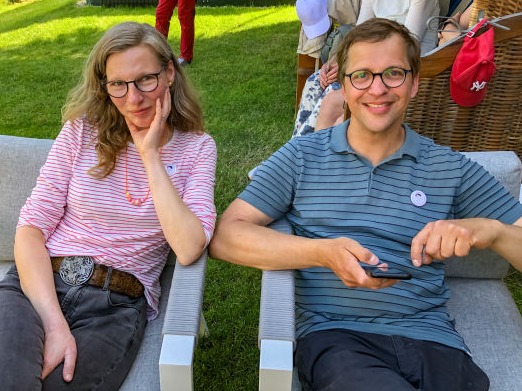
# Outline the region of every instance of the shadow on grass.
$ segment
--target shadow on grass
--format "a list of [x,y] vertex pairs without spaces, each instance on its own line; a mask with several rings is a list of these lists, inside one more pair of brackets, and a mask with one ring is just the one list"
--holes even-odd
[[[11,31],[25,28],[32,25],[66,18],[68,19],[80,16],[83,17],[100,14],[100,10],[106,15],[115,17],[127,15],[143,16],[144,10],[152,16],[155,14],[155,7],[151,6],[145,7],[124,6],[110,7],[82,5],[77,5],[79,0],[57,0],[48,3],[44,0],[30,2],[23,2],[12,9],[0,14],[0,33],[5,33]],[[215,16],[224,15],[239,14],[243,15],[246,13],[259,14],[251,7],[237,7],[230,5],[226,5],[222,7],[208,7],[203,4],[198,4],[196,11],[197,15],[210,15]],[[271,12],[277,12],[277,8],[273,7],[262,7],[274,10]],[[256,18],[263,18],[267,16],[259,16]],[[172,19],[175,20],[176,16],[175,14]],[[256,19],[253,18],[250,22]]]
[[26,27],[35,24],[46,22],[50,20],[66,17],[71,13],[71,4],[75,4],[75,1],[67,0],[63,0],[44,3],[45,0],[41,1],[16,3],[16,8],[13,4],[13,9],[0,14],[2,22],[0,25],[0,33],[8,32],[14,30]]

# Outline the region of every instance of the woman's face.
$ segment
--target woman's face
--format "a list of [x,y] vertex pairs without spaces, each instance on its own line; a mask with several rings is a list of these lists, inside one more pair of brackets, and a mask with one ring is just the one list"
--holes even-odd
[[[119,96],[123,93],[126,85],[126,95],[120,97],[111,96],[111,100],[126,120],[140,129],[148,129],[155,115],[157,98],[162,98],[169,85],[174,79],[175,73],[173,65],[170,61],[166,69],[162,67],[153,49],[146,45],[141,45],[133,47],[121,52],[115,53],[109,56],[106,63],[107,91],[111,94]],[[141,90],[153,89],[147,93]],[[155,89],[156,78],[157,74],[157,86]]]

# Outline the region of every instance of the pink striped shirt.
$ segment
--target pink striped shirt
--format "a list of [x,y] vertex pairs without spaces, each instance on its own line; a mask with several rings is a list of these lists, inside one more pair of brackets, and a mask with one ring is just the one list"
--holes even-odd
[[[161,292],[159,281],[170,248],[160,226],[151,196],[139,207],[130,204],[125,197],[125,165],[127,159],[129,191],[133,199],[146,197],[149,186],[144,167],[134,144],[129,143],[127,150],[118,156],[115,169],[109,176],[103,179],[95,179],[86,173],[98,162],[93,140],[97,129],[81,118],[72,122],[67,122],[56,139],[37,180],[37,184],[21,210],[18,227],[28,225],[41,229],[45,236],[47,250],[51,256],[84,255],[92,256],[96,262],[133,274],[141,281],[145,288],[145,295],[149,305],[149,320],[157,316],[159,299]],[[216,218],[214,202],[214,188],[216,161],[216,145],[211,136],[175,131],[173,138],[161,149],[161,158],[166,170],[184,203],[201,221],[208,243],[213,234]]]

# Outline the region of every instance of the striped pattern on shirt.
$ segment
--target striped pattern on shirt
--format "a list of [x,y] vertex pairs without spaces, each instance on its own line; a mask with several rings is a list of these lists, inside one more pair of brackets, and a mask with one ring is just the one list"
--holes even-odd
[[[296,328],[298,337],[317,330],[341,328],[387,335],[396,335],[437,342],[468,351],[462,339],[454,329],[454,322],[444,305],[451,294],[444,282],[444,264],[438,262],[418,268],[412,266],[410,255],[411,240],[428,222],[441,219],[472,217],[487,217],[513,224],[522,214],[522,206],[488,173],[479,165],[446,147],[439,146],[406,127],[405,143],[397,152],[375,167],[351,149],[346,138],[347,122],[331,129],[292,139],[262,165],[251,182],[239,197],[275,220],[286,214],[297,235],[312,238],[327,238],[348,237],[357,241],[391,266],[408,271],[414,278],[377,291],[349,288],[328,268],[311,268],[296,271]],[[411,198],[420,192],[426,196],[425,205]]]
[[[146,197],[149,186],[144,167],[134,144],[129,143],[126,151],[119,155],[114,171],[105,179],[96,179],[86,173],[98,162],[93,140],[97,130],[82,118],[72,122],[67,122],[55,141],[45,164],[41,170],[36,185],[21,211],[18,226],[31,225],[43,231],[50,256],[84,255],[93,256],[96,262],[133,274],[143,283],[149,307],[149,319],[157,315],[160,292],[159,277],[165,264],[169,248],[159,223],[151,196],[139,207],[130,204],[125,197],[125,165],[127,160],[129,191],[134,199]],[[207,134],[200,135],[175,131],[173,138],[161,149],[161,158],[182,200],[201,221],[208,243],[213,233],[216,217],[214,202],[214,189],[216,158],[216,147],[213,139]]]

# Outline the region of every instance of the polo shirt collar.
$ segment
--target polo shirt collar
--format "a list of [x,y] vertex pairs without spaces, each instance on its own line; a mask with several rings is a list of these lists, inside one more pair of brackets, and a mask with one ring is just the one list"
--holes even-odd
[[[405,140],[403,144],[396,153],[389,157],[387,160],[408,155],[415,159],[419,156],[421,142],[420,141],[420,135],[411,129],[405,122],[403,125],[405,129]],[[355,152],[349,144],[346,136],[348,127],[350,120],[348,120],[331,128],[331,148],[336,153],[348,153],[355,154]]]

